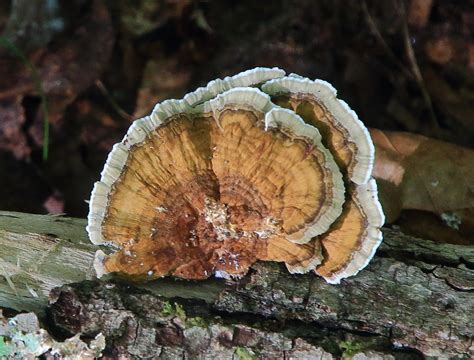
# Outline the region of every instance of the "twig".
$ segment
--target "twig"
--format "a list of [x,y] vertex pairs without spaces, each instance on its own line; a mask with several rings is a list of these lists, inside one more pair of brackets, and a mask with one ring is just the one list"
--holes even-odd
[[33,90],[33,86],[30,84],[25,84],[27,85],[22,85],[2,91],[0,91],[0,100],[7,99],[19,96],[29,92]]
[[402,72],[407,78],[415,80],[414,74],[409,71],[393,52],[392,50],[385,41],[383,37],[368,10],[368,8],[365,0],[361,4],[367,23],[374,36],[375,36],[380,46],[383,48],[394,63],[394,64],[398,66]]
[[398,1],[398,3],[403,21],[402,24],[403,24],[402,29],[404,37],[404,42],[407,55],[411,68],[411,70],[419,87],[430,114],[430,122],[436,132],[440,131],[439,130],[439,126],[433,107],[432,103],[431,98],[428,92],[418,64],[414,50],[411,43],[409,31],[406,16],[406,12],[405,7],[402,1]]
[[427,90],[419,67],[416,58],[411,42],[407,22],[405,9],[402,1],[398,1],[401,16],[403,20],[403,24],[402,28],[404,39],[404,43],[410,65],[410,69],[409,71],[393,52],[392,50],[385,41],[376,24],[369,12],[366,1],[364,0],[361,5],[369,27],[379,43],[384,49],[388,55],[399,68],[406,77],[416,82],[419,88],[430,114],[430,122],[435,132],[438,133],[439,127],[433,107],[431,99]]
[[110,94],[109,92],[103,83],[100,79],[95,80],[95,84],[101,93],[106,99],[116,112],[123,118],[129,121],[133,120],[133,117],[120,107]]

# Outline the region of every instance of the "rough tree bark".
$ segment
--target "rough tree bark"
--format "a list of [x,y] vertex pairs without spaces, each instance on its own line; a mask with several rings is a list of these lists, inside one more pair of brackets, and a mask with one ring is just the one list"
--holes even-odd
[[258,263],[244,279],[232,281],[212,280],[197,282],[180,281],[168,278],[147,284],[128,284],[123,280],[110,278],[100,282],[94,279],[92,264],[95,247],[89,244],[84,228],[86,220],[61,217],[0,212],[0,307],[34,311],[43,316],[55,333],[65,336],[81,333],[87,338],[103,332],[107,339],[106,355],[113,357],[121,355],[163,358],[331,358],[343,355],[374,356],[417,358],[423,356],[469,358],[474,356],[474,246],[440,244],[408,236],[391,229],[384,229],[385,240],[370,265],[356,276],[343,281],[339,286],[329,285],[313,274],[291,275],[277,263]]

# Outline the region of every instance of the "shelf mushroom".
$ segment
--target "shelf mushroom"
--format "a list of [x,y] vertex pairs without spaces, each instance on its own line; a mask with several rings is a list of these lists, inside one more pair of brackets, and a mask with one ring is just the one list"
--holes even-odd
[[97,264],[99,271],[116,272],[134,276],[155,278],[169,274],[188,279],[204,279],[217,272],[235,275],[243,275],[256,260],[285,262],[290,272],[308,272],[321,262],[320,243],[311,239],[325,232],[341,213],[344,200],[344,187],[341,172],[329,151],[323,146],[317,129],[305,123],[295,113],[272,104],[268,95],[255,88],[234,88],[193,108],[182,101],[169,101],[157,106],[150,117],[136,121],[120,144],[115,145],[109,156],[100,181],[95,184],[91,199],[87,230],[94,244],[114,244],[121,249],[107,258],[100,254]]
[[[373,161],[373,146],[367,131],[348,106],[338,100],[332,87],[295,76],[284,77],[285,73],[280,69],[256,68],[231,77],[215,80],[178,100],[169,100],[157,105],[150,116],[135,121],[122,141],[114,146],[91,196],[87,230],[93,243],[109,245],[119,250],[107,257],[100,249],[96,258],[96,273],[118,272],[132,277],[154,279],[168,274],[187,279],[204,279],[215,273],[221,276],[242,276],[256,260],[284,262],[291,273],[302,273],[314,270],[329,282],[336,283],[342,278],[353,275],[367,264],[381,240],[380,226],[384,223],[374,180],[369,180]],[[323,91],[314,90],[315,82]]]

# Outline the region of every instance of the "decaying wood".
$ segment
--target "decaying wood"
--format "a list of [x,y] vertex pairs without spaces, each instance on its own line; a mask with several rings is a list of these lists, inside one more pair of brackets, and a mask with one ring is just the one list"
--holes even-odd
[[85,229],[85,220],[68,218],[56,216],[45,216],[11,212],[0,212],[0,275],[0,307],[8,307],[18,310],[41,312],[47,303],[48,294],[51,289],[66,283],[95,278],[95,274],[92,266],[95,249],[89,241]]
[[40,312],[46,308],[48,292],[54,287],[73,282],[78,283],[55,289],[52,294],[48,319],[56,328],[68,334],[83,333],[88,336],[103,331],[108,339],[107,351],[112,355],[119,354],[168,358],[192,354],[241,358],[259,356],[266,358],[315,356],[327,358],[369,349],[391,354],[410,349],[417,355],[471,357],[474,353],[473,339],[474,329],[474,246],[440,244],[411,237],[390,229],[384,229],[385,239],[372,263],[356,276],[343,281],[340,286],[329,285],[313,274],[291,275],[280,265],[273,263],[258,263],[244,279],[232,281],[212,280],[197,282],[179,281],[167,278],[148,284],[129,285],[124,280],[82,281],[94,277],[92,266],[94,247],[90,245],[84,230],[85,220],[60,217],[1,212],[0,217],[0,307]]

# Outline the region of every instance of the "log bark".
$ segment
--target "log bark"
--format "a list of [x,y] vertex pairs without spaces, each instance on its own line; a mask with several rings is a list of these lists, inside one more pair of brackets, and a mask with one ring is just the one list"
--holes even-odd
[[384,241],[372,262],[356,276],[343,281],[340,285],[328,285],[314,274],[292,275],[277,263],[257,263],[243,279],[231,281],[213,279],[199,282],[182,281],[166,278],[147,284],[129,284],[119,279],[95,280],[92,265],[95,247],[89,244],[84,228],[85,220],[62,217],[0,212],[0,307],[34,311],[43,316],[57,335],[69,336],[78,333],[92,337],[102,331],[107,337],[107,356],[174,358],[331,358],[335,356],[380,356],[390,358],[404,356],[416,358],[422,356],[469,358],[474,356],[474,246],[442,244],[405,235],[393,229],[384,229]]

